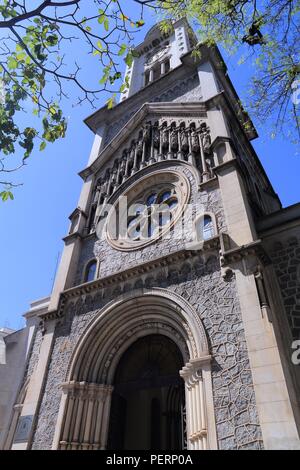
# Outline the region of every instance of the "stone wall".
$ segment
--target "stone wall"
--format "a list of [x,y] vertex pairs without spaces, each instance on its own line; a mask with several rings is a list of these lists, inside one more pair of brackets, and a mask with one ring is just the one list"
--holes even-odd
[[[181,239],[177,239],[172,232],[168,238],[164,237],[149,245],[137,250],[129,252],[123,252],[115,249],[105,240],[97,240],[96,236],[92,236],[82,242],[82,247],[75,279],[74,285],[78,285],[82,282],[83,272],[87,262],[95,257],[100,259],[100,277],[104,277],[113,273],[129,268],[158,257],[166,255],[171,252],[175,252],[184,248],[186,243],[190,242],[192,238],[192,234],[190,230],[192,226],[191,220],[187,219],[188,224],[185,228],[184,235]],[[222,206],[220,191],[216,184],[209,189],[199,192],[194,173],[185,165],[181,166],[177,164],[177,166],[173,166],[172,170],[181,172],[186,176],[189,181],[191,189],[191,194],[189,203],[192,205],[191,217],[195,217],[195,213],[200,213],[200,209],[215,214],[218,232],[226,231],[226,225],[224,213]],[[124,190],[141,176],[137,175],[131,179],[121,187]]]
[[42,340],[42,332],[40,328],[36,327],[34,334],[34,337],[32,341],[32,344],[26,368],[24,375],[24,382],[31,376],[37,364],[39,356],[40,348]]
[[83,332],[102,307],[122,293],[143,287],[163,287],[175,292],[185,298],[197,311],[205,328],[214,360],[212,372],[213,391],[219,449],[262,449],[262,440],[255,402],[252,378],[235,284],[235,278],[224,280],[221,275],[217,253],[214,253],[207,260],[197,255],[190,261],[156,270],[144,278],[136,278],[125,284],[117,285],[90,295],[86,295],[66,305],[62,322],[57,326],[53,351],[33,444],[34,449],[51,449],[61,396],[61,384],[66,380],[67,368],[76,345]]
[[[156,93],[153,92],[153,97],[148,102],[185,102],[202,101],[202,94],[199,79],[197,74],[193,74],[193,75],[177,82],[176,85],[160,93],[158,89]],[[122,119],[119,119],[115,122],[111,123],[105,137],[104,146],[106,146],[116,135],[135,113],[137,112],[141,105],[139,104],[138,106],[131,109],[124,115]]]
[[299,238],[291,237],[281,241],[274,242],[269,254],[272,260],[278,280],[286,313],[293,338],[296,340],[300,339],[300,242]]

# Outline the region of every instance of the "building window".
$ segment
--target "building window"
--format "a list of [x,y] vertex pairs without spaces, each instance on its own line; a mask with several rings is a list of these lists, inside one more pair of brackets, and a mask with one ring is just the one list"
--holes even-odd
[[198,242],[207,240],[214,237],[216,234],[215,222],[212,216],[208,214],[203,214],[196,222],[196,234],[197,240]]
[[166,59],[165,66],[165,73],[169,72],[170,70],[170,59],[168,59],[167,61]]
[[157,80],[160,77],[161,73],[161,67],[159,63],[158,65],[156,65],[153,69],[153,80]]
[[215,233],[214,232],[214,225],[212,219],[212,217],[208,215],[206,215],[204,216],[203,233],[203,239],[206,240],[207,240],[213,237]]
[[84,282],[90,282],[94,280],[96,276],[97,261],[95,260],[93,260],[89,262],[85,270]]
[[144,85],[146,86],[150,83],[157,80],[158,79],[166,73],[170,71],[171,68],[170,63],[170,58],[167,58],[162,56],[158,58],[161,60],[151,61],[145,64],[147,68],[144,73]]
[[155,189],[151,190],[144,200],[134,202],[131,207],[133,208],[134,215],[129,218],[127,228],[127,232],[129,240],[138,240],[150,238],[158,232],[161,231],[164,226],[170,223],[178,204],[178,198],[175,189],[169,187],[158,191]]
[[149,70],[145,72],[145,87],[150,81],[150,72]]
[[140,248],[167,234],[171,231],[171,227],[176,223],[184,209],[189,196],[189,184],[185,177],[175,172],[161,170],[152,173],[152,174],[141,179],[122,196],[127,196],[127,208],[126,210],[117,202],[110,212],[107,222],[107,241],[115,248],[123,250],[131,250]]

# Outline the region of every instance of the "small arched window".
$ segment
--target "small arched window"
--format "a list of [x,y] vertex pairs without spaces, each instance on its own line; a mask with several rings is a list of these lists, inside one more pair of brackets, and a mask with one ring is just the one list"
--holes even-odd
[[216,234],[215,223],[211,215],[207,214],[203,214],[205,215],[200,216],[197,221],[196,224],[196,229],[197,241],[199,242],[204,240],[204,241],[214,237]]
[[94,280],[96,275],[97,261],[95,260],[91,260],[86,267],[85,271],[84,282],[90,282]]
[[214,225],[212,218],[210,215],[204,215],[203,232],[203,239],[206,240],[210,239],[210,238],[214,237],[215,234]]

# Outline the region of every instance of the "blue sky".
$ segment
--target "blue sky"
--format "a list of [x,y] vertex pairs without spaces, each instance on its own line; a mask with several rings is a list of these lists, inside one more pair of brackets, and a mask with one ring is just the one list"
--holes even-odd
[[[82,182],[77,173],[84,168],[87,162],[93,139],[92,133],[82,121],[92,111],[88,104],[73,108],[70,101],[65,107],[66,113],[69,117],[69,125],[66,138],[48,146],[44,152],[34,152],[27,166],[19,172],[18,179],[24,184],[15,193],[15,200],[0,204],[0,219],[1,223],[0,238],[1,273],[0,290],[0,325],[18,329],[24,325],[22,314],[28,310],[30,301],[46,296],[51,292],[58,255],[62,252],[63,246],[61,239],[67,232],[69,224],[68,216],[77,205]],[[253,144],[276,192],[278,193],[284,207],[300,201],[300,187],[299,183],[300,165],[300,156],[296,154],[296,147],[282,138],[278,137],[272,140],[267,134],[266,127],[258,123],[256,117],[251,115],[260,136]],[[224,56],[229,69],[229,74],[241,98],[245,95],[247,84],[252,71],[250,65],[237,65],[236,58]],[[82,76],[100,72],[89,61]],[[148,17],[145,30],[135,39],[139,43],[148,29],[156,20]],[[98,107],[103,106],[106,96],[98,101]],[[24,116],[25,121],[31,116]]]

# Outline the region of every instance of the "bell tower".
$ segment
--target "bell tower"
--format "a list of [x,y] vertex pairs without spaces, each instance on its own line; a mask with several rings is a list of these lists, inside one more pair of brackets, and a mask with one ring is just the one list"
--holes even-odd
[[[297,331],[296,310],[285,310],[284,296],[271,246],[279,225],[281,235],[295,229],[295,209],[282,213],[281,204],[251,144],[257,133],[249,117],[242,108],[218,48],[199,44],[186,19],[179,19],[166,34],[161,32],[160,24],[153,26],[135,50],[133,64],[124,72],[128,88],[113,109],[101,108],[85,119],[85,123],[96,136],[87,166],[80,173],[83,185],[78,205],[70,216],[70,229],[64,240],[65,246],[53,290],[47,303],[36,307],[30,318],[38,319],[19,399],[7,434],[6,447],[16,449],[190,449],[262,449],[299,448],[299,372],[289,358],[290,345]],[[296,290],[297,280],[291,277],[291,288]],[[297,276],[290,268],[285,275]],[[196,46],[200,53],[192,54]]]
[[186,21],[182,19],[170,25],[170,29],[166,32],[162,32],[159,24],[157,24],[148,31],[143,42],[135,48],[135,55],[132,65],[126,68],[125,77],[127,77],[128,89],[121,95],[120,100],[123,101],[146,86],[181,65],[181,56],[189,52],[197,42],[196,37]]

